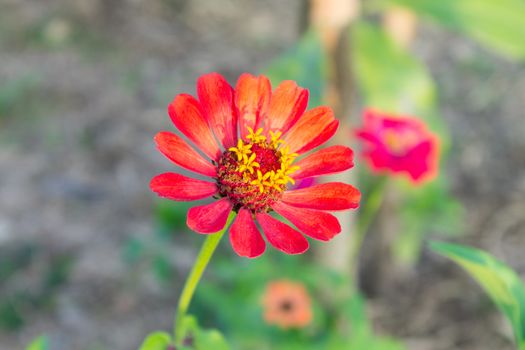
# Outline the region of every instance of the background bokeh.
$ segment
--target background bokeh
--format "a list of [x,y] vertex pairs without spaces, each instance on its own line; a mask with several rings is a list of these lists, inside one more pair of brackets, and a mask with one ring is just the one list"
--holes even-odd
[[[158,130],[172,130],[165,108],[175,95],[182,92],[194,93],[196,78],[206,72],[219,71],[233,84],[242,72],[259,72],[296,43],[305,27],[304,2],[297,0],[113,0],[0,0],[0,349],[20,349],[40,333],[50,335],[54,349],[135,349],[149,331],[171,328],[172,314],[181,285],[203,238],[184,231],[185,207],[158,202],[148,188],[149,179],[172,166],[156,151],[152,138]],[[410,49],[428,68],[438,87],[441,114],[452,135],[446,173],[452,194],[463,204],[465,215],[463,242],[486,249],[525,276],[525,72],[523,64],[497,54],[464,37],[431,24],[422,24]],[[385,274],[382,265],[390,265],[371,238],[365,244],[364,286],[369,298],[368,312],[378,332],[401,338],[411,350],[461,349],[486,350],[510,350],[509,327],[480,289],[458,268],[425,250],[415,267]],[[220,256],[239,260],[226,243]],[[355,116],[361,111],[359,92],[355,91]]]

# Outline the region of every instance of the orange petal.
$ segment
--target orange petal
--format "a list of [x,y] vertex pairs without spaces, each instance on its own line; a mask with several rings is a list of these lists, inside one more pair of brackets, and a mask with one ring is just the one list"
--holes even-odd
[[171,119],[175,126],[207,155],[216,162],[221,154],[220,149],[213,135],[203,114],[200,103],[193,97],[187,94],[181,94],[176,96],[172,103],[168,107],[168,112]]
[[239,78],[235,91],[235,101],[239,114],[239,125],[241,137],[244,138],[249,134],[248,127],[257,130],[260,121],[267,117],[271,93],[271,82],[264,76],[256,77],[248,73],[244,73]]
[[321,184],[302,189],[283,192],[282,201],[296,207],[323,210],[343,210],[356,208],[359,206],[359,202],[361,195],[359,191],[354,187],[350,185],[338,182],[333,182],[331,183]]
[[201,199],[209,197],[217,193],[218,192],[217,185],[214,183],[204,181],[190,178],[176,173],[164,173],[154,177],[150,182],[150,188],[160,196],[169,199],[179,201],[189,201]]
[[301,88],[293,81],[287,80],[289,81],[284,81],[276,88],[271,97],[266,128],[269,131],[281,131],[283,134],[291,128],[306,110],[308,99],[308,90]]
[[189,170],[208,176],[215,177],[216,175],[216,168],[210,162],[205,159],[182,139],[182,138],[173,133],[164,131],[157,134],[154,139],[160,152],[164,154],[165,156],[176,164]]
[[306,112],[299,120],[289,131],[285,137],[285,142],[290,148],[290,152],[302,154],[322,144],[332,137],[335,133],[339,123],[334,117],[332,110],[328,107],[320,106]]
[[322,211],[310,209],[293,207],[282,202],[277,202],[271,208],[288,220],[302,232],[312,238],[324,241],[328,241],[336,235],[341,232],[341,227],[336,217],[328,213]]
[[302,159],[292,165],[300,167],[297,171],[293,173],[292,177],[295,179],[299,179],[336,173],[346,170],[353,167],[353,152],[350,148],[343,146],[331,146],[313,153]]
[[219,73],[210,73],[199,78],[197,82],[197,93],[205,115],[215,135],[225,149],[234,146],[237,142],[237,117],[235,109],[233,107],[233,89],[225,79]]

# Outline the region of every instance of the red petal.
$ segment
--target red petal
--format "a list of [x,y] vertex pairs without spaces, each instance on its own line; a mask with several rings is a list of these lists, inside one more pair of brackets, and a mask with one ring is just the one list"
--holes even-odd
[[328,213],[316,210],[301,208],[297,208],[286,204],[282,202],[277,202],[272,207],[276,212],[288,220],[302,232],[312,238],[324,241],[328,241],[336,235],[341,232],[341,227],[336,217]]
[[260,233],[257,228],[250,212],[245,209],[241,209],[238,214],[233,224],[230,229],[230,241],[234,250],[238,255],[250,258],[254,258],[261,255],[265,250],[266,245]]
[[303,235],[289,226],[265,213],[259,213],[255,216],[270,244],[277,249],[289,254],[299,254],[304,252],[309,248],[309,243]]
[[196,232],[206,234],[218,232],[224,228],[233,206],[229,199],[225,198],[209,204],[194,207],[190,208],[187,214],[187,224],[189,228]]
[[436,138],[430,138],[424,141],[409,151],[405,157],[396,160],[392,159],[391,163],[393,171],[400,172],[406,171],[415,184],[419,184],[434,179],[437,174],[439,157],[439,151]]
[[267,130],[280,131],[284,133],[294,125],[304,112],[306,110],[308,99],[308,90],[298,87],[294,81],[283,81],[274,91],[271,97],[266,128]]
[[292,165],[300,167],[292,176],[295,179],[299,179],[323,175],[331,174],[343,171],[353,167],[353,152],[350,148],[342,146],[332,146],[313,153]]
[[192,171],[208,176],[215,177],[216,175],[216,168],[211,163],[206,160],[180,137],[173,133],[164,131],[157,134],[154,139],[160,152],[164,154],[169,159],[178,165]]
[[201,199],[212,196],[218,192],[217,185],[214,183],[204,181],[190,178],[176,173],[164,173],[154,177],[149,184],[152,191],[156,192],[159,196],[178,201],[189,201]]
[[195,98],[190,95],[180,93],[168,107],[168,112],[172,121],[177,128],[206,154],[212,159],[217,161],[221,153],[220,149],[213,135],[203,114],[200,104]]
[[240,76],[235,91],[235,100],[237,108],[239,112],[239,125],[241,136],[243,139],[249,134],[247,127],[249,127],[256,130],[261,120],[265,119],[268,112],[269,104],[271,93],[271,82],[264,76],[255,77],[246,73]]
[[338,182],[333,182],[331,183],[321,184],[302,189],[284,192],[282,199],[282,201],[293,206],[297,207],[324,210],[342,210],[356,208],[359,206],[360,192],[354,187],[350,185]]
[[237,143],[237,119],[236,112],[233,107],[234,103],[233,98],[233,89],[225,79],[219,73],[210,73],[199,78],[197,82],[197,93],[205,115],[209,123],[217,138],[226,149],[233,146]]
[[299,120],[289,131],[285,138],[285,142],[290,148],[290,152],[304,153],[324,143],[334,135],[337,129],[339,122],[335,119],[332,111],[329,107],[321,106],[306,112]]

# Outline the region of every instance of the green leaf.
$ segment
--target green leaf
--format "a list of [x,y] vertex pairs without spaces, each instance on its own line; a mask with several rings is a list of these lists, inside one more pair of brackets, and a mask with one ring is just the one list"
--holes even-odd
[[227,343],[222,334],[216,330],[200,330],[195,333],[194,343],[196,350],[207,350],[211,349],[218,350],[229,350],[230,348]]
[[326,71],[326,57],[322,46],[318,36],[314,30],[310,30],[304,35],[300,41],[281,56],[274,60],[264,71],[274,86],[284,80],[294,80],[299,85],[309,90],[309,108],[316,106],[321,105],[324,95]]
[[517,274],[509,267],[484,251],[464,246],[439,242],[432,242],[431,245],[432,250],[454,261],[465,269],[481,286],[511,323],[514,333],[516,342],[519,349],[525,350],[525,286]]
[[201,329],[196,318],[190,315],[183,320],[184,326],[182,329],[183,333],[189,335],[192,340],[193,344],[193,348],[196,350],[229,350],[230,348],[226,341],[220,332],[216,330],[207,330]]
[[31,343],[26,349],[27,350],[48,350],[49,348],[49,342],[47,337],[45,336],[40,336]]
[[140,350],[168,350],[168,346],[170,346],[172,341],[171,337],[167,332],[155,332],[148,335],[139,349]]
[[525,27],[524,23],[525,9],[525,1],[520,0],[402,0],[389,0],[390,3],[404,6],[437,23],[471,37],[487,47],[515,59],[525,59]]

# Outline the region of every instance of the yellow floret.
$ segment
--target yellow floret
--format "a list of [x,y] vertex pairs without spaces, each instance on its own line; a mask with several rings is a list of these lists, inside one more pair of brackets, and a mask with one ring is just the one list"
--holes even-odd
[[252,144],[244,144],[243,140],[239,139],[238,144],[237,142],[237,147],[230,147],[228,150],[235,153],[237,157],[238,162],[239,161],[248,155],[252,153],[251,148],[252,148]]
[[270,145],[276,150],[279,145],[284,143],[284,141],[280,139],[282,132],[280,131],[275,132],[271,131],[270,132]]
[[[237,170],[243,174],[243,178],[252,185],[256,185],[260,193],[273,189],[280,191],[284,189],[287,183],[295,184],[295,180],[290,175],[300,167],[291,165],[298,155],[297,153],[290,153],[290,147],[281,139],[282,131],[269,131],[269,142],[267,142],[267,137],[262,135],[263,129],[259,128],[256,132],[248,126],[249,133],[246,137],[247,141],[239,140],[237,146],[229,148],[230,151],[235,153],[239,164]],[[257,155],[251,150],[253,144],[258,144],[266,148],[271,148],[276,151],[276,154],[279,158],[280,168],[263,173],[260,169],[260,164],[255,161]],[[253,176],[256,170],[257,177],[254,180]]]
[[263,128],[259,128],[255,133],[254,131],[251,127],[247,127],[248,131],[249,131],[249,135],[246,136],[247,139],[252,141],[254,143],[261,143],[266,141],[266,136],[262,135],[261,135],[263,131]]

